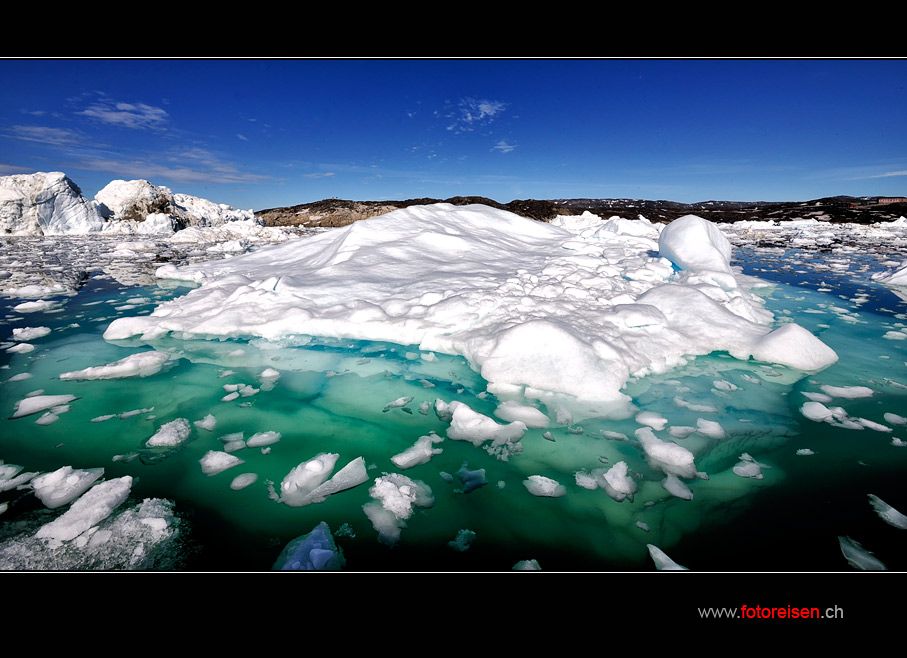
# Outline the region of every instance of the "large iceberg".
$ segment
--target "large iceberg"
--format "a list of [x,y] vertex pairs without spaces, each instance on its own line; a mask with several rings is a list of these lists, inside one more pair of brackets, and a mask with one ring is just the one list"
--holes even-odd
[[630,397],[620,390],[631,377],[667,372],[693,356],[724,350],[737,359],[756,359],[812,372],[836,362],[837,355],[809,332],[789,324],[773,329],[773,316],[749,287],[749,280],[731,270],[729,241],[707,221],[691,214],[667,226],[656,239],[654,224],[641,236],[617,226],[579,233],[482,205],[458,206],[441,203],[402,209],[289,244],[275,245],[232,258],[182,267],[162,267],[157,276],[199,283],[200,287],[144,316],[116,318],[103,335],[108,340],[136,338],[150,343],[171,333],[179,337],[297,339],[314,336],[395,342],[433,352],[462,356],[489,383],[488,390],[503,399],[525,399],[570,407],[579,415],[627,417]]
[[62,172],[41,172],[27,175],[21,174],[0,177],[0,233],[19,236],[48,236],[99,232],[103,229],[105,220],[94,203],[84,198],[79,187]]

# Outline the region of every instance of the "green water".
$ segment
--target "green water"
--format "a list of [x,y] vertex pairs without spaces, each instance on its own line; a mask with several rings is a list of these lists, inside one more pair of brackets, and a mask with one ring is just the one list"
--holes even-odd
[[[708,479],[686,480],[694,499],[673,497],[660,485],[664,475],[650,466],[632,433],[640,426],[633,420],[577,419],[574,424],[527,432],[518,451],[504,461],[469,443],[445,439],[430,462],[401,472],[430,486],[435,504],[413,514],[394,547],[383,544],[362,509],[376,476],[399,471],[389,459],[431,431],[444,438],[448,425],[432,410],[422,414],[419,404],[458,400],[491,417],[498,403],[463,359],[440,355],[430,362],[415,346],[299,339],[279,346],[262,342],[166,339],[152,346],[177,356],[166,369],[150,377],[102,381],[61,381],[60,373],[112,362],[148,346],[103,341],[102,332],[114,317],[150,312],[159,301],[185,293],[186,288],[124,287],[97,276],[55,311],[17,315],[9,309],[21,300],[0,302],[8,335],[12,327],[49,326],[53,332],[32,342],[37,349],[24,355],[0,351],[0,407],[10,416],[17,402],[33,391],[80,396],[52,425],[37,425],[38,415],[0,421],[0,459],[32,471],[103,467],[107,479],[131,474],[135,479],[130,500],[169,499],[180,522],[180,540],[160,547],[159,568],[231,571],[267,571],[288,542],[326,520],[344,553],[347,571],[508,571],[520,560],[536,559],[544,571],[652,571],[646,544],[653,543],[691,570],[850,570],[836,542],[839,535],[851,535],[892,569],[904,569],[907,532],[885,525],[868,505],[870,492],[902,511],[907,510],[901,475],[907,467],[907,447],[892,446],[893,437],[907,441],[907,427],[888,424],[892,432],[842,429],[804,419],[798,409],[821,384],[871,386],[872,398],[834,401],[851,415],[884,424],[885,411],[907,416],[907,342],[882,337],[907,326],[905,303],[858,272],[785,271],[765,258],[742,260],[748,272],[773,266],[778,282],[766,302],[779,318],[798,321],[837,351],[841,361],[811,378],[763,364],[740,362],[720,353],[698,358],[679,371],[628,383],[627,390],[641,409],[662,413],[673,427],[694,427],[699,417],[719,421],[726,435],[717,439],[694,433],[683,439],[657,433],[690,449]],[[338,453],[337,469],[361,455],[367,464],[370,482],[298,509],[275,501],[268,493],[292,468],[322,452]],[[9,509],[0,516],[0,548],[51,517],[28,491],[0,492]],[[247,448],[233,453],[245,462],[211,477],[202,473],[199,461],[209,450],[223,450],[221,436],[242,431],[246,439],[265,430],[280,432],[282,439],[265,450]],[[639,487],[633,501],[616,502],[603,491],[578,487],[574,473],[612,465],[625,460]],[[144,445],[163,423],[182,417],[192,423],[211,414],[217,419],[213,432],[193,426],[189,441],[173,451],[149,451]],[[530,494],[522,483],[530,474],[551,477],[567,488],[566,496],[548,499]],[[487,485],[466,494],[456,475],[462,464],[486,470]],[[762,479],[744,478],[731,471],[745,452],[764,465]],[[249,384],[259,392],[224,402],[225,384]],[[468,551],[456,551],[448,545],[462,528],[476,533]],[[230,489],[231,480],[242,473],[256,473],[258,481],[242,490]],[[281,372],[270,390],[258,376],[268,367]],[[404,395],[414,397],[407,410],[385,406]],[[93,418],[145,409],[137,415],[92,423]],[[713,413],[678,406],[677,398],[688,404],[713,406]],[[614,440],[602,432],[621,432],[631,440]],[[9,378],[26,371],[33,377],[15,382]],[[135,307],[116,310],[137,298]]]

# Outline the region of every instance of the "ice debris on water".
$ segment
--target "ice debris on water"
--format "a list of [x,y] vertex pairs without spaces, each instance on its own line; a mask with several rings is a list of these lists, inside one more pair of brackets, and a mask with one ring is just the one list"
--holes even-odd
[[678,570],[685,571],[689,568],[680,565],[675,562],[669,557],[659,548],[652,544],[647,544],[647,546],[650,556],[654,563],[657,570]]
[[377,532],[379,541],[392,547],[399,541],[403,529],[407,526],[406,521],[415,513],[416,509],[425,509],[433,507],[435,502],[434,496],[429,486],[423,482],[397,473],[386,474],[377,478],[368,493],[373,500],[363,505],[363,510]]
[[129,494],[133,483],[131,475],[96,484],[74,502],[64,514],[40,528],[34,537],[46,541],[51,548],[60,546],[65,542],[73,540],[106,518],[120,505],[125,501]]
[[762,468],[772,468],[765,464],[756,461],[752,456],[747,453],[742,453],[738,462],[731,470],[738,476],[763,480]]
[[189,438],[191,431],[190,424],[188,420],[184,418],[179,418],[162,425],[154,435],[146,441],[146,447],[175,447],[181,445]]
[[131,355],[112,363],[100,366],[90,367],[76,371],[65,372],[59,375],[61,380],[106,380],[133,377],[143,378],[156,374],[162,370],[164,366],[172,358],[170,353],[157,351],[148,351]]
[[37,498],[48,508],[52,509],[66,505],[80,496],[92,486],[104,473],[104,468],[82,469],[75,469],[71,466],[64,466],[55,471],[38,476],[31,480],[31,485]]
[[422,464],[428,463],[432,457],[443,452],[442,448],[436,448],[435,445],[443,441],[443,438],[432,433],[427,435],[422,436],[408,449],[391,457],[391,461],[399,468],[404,470]]
[[271,569],[284,571],[295,570],[318,571],[332,571],[341,570],[345,563],[341,548],[337,547],[328,524],[322,520],[312,531],[289,542],[283,550]]
[[566,495],[566,488],[555,480],[541,475],[532,475],[522,482],[529,492],[536,496],[543,497],[560,497]]
[[462,492],[466,494],[484,486],[488,483],[486,477],[486,470],[483,468],[470,470],[468,467],[468,463],[464,461],[457,473],[457,477],[464,485]]
[[242,464],[245,461],[226,452],[209,450],[203,456],[199,461],[202,472],[206,475],[211,476],[215,475],[235,466]]
[[839,544],[843,554],[849,564],[853,567],[860,570],[887,570],[887,567],[879,560],[873,556],[872,552],[866,549],[857,541],[847,536],[838,536]]
[[512,568],[513,571],[541,571],[538,560],[533,559],[528,560],[522,560],[516,563]]
[[448,545],[453,549],[459,552],[464,552],[469,549],[476,537],[476,533],[468,529],[460,529],[455,539],[448,542]]
[[907,516],[895,509],[890,505],[883,501],[877,496],[873,494],[868,494],[870,503],[880,518],[890,525],[900,529],[907,529]]

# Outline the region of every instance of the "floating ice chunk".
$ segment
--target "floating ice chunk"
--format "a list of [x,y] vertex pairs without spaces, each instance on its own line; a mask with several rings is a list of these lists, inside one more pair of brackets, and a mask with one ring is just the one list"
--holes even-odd
[[655,564],[657,570],[688,570],[687,568],[680,565],[675,562],[660,549],[652,544],[646,544],[651,558]]
[[638,414],[635,419],[639,424],[648,426],[659,431],[664,429],[667,424],[668,420],[656,412],[645,411]]
[[76,396],[65,394],[63,395],[38,395],[27,397],[17,403],[16,410],[8,419],[14,419],[45,411],[59,406],[68,404],[73,401],[80,398]]
[[171,357],[170,353],[157,351],[148,351],[134,354],[109,364],[86,368],[82,370],[62,373],[59,379],[66,380],[103,380],[133,377],[147,377],[160,372],[164,365]]
[[401,474],[392,473],[377,478],[374,485],[369,489],[369,494],[374,500],[363,505],[363,510],[372,523],[379,536],[379,541],[392,546],[399,540],[402,529],[406,527],[406,520],[410,518],[417,508],[431,508],[434,504],[434,498],[430,488],[423,482],[411,479]]
[[873,494],[869,494],[870,503],[880,517],[888,524],[900,529],[907,529],[907,516],[906,516]]
[[658,240],[658,250],[660,255],[668,259],[680,269],[696,272],[711,271],[728,275],[733,279],[730,262],[732,251],[731,243],[715,224],[694,215],[686,215],[670,222],[660,233]]
[[476,536],[476,532],[466,529],[460,529],[455,539],[449,542],[448,545],[456,551],[463,552],[469,549]]
[[383,409],[384,413],[388,411],[395,408],[404,408],[414,400],[413,396],[403,396],[387,404]]
[[863,418],[856,418],[855,421],[866,428],[871,429],[876,431],[887,432],[893,432],[892,428],[886,426],[871,420]]
[[16,341],[28,341],[45,336],[51,332],[50,328],[42,326],[43,327],[34,327],[14,328],[12,331],[12,338]]
[[540,571],[541,569],[537,560],[533,559],[528,560],[523,560],[516,563],[512,568],[513,571]]
[[827,385],[821,385],[820,389],[830,396],[851,399],[870,397],[874,394],[873,390],[867,387],[861,386],[853,386],[839,387]]
[[649,427],[642,427],[635,432],[651,465],[665,472],[688,478],[702,477],[703,475],[696,470],[693,453],[685,448],[672,442],[660,440]]
[[146,446],[151,447],[174,447],[180,445],[189,438],[191,430],[190,425],[188,420],[184,418],[179,418],[162,425],[156,433],[146,441]]
[[51,509],[68,504],[80,496],[104,474],[104,468],[98,468],[83,470],[74,469],[70,466],[65,466],[53,472],[41,475],[31,480],[31,485],[37,498],[47,507]]
[[450,427],[447,433],[448,439],[471,442],[476,448],[487,442],[492,443],[490,451],[502,450],[501,454],[505,455],[518,450],[520,441],[528,429],[526,424],[521,421],[513,421],[506,425],[501,425],[489,417],[474,411],[465,404],[458,401],[453,401],[447,406],[451,413]]
[[456,475],[464,485],[463,493],[467,494],[487,484],[486,472],[485,468],[472,470],[468,469],[468,462],[463,462]]
[[60,302],[52,300],[39,300],[35,301],[30,301],[21,303],[13,307],[13,310],[19,313],[26,313],[46,311],[54,309],[60,305]]
[[625,461],[619,461],[612,466],[603,476],[604,489],[610,497],[619,502],[628,499],[631,503],[637,490],[637,484],[628,473],[628,467]]
[[308,504],[307,496],[317,487],[323,483],[330,477],[339,455],[335,453],[320,453],[311,459],[301,463],[290,471],[284,478],[280,487],[280,502],[294,507]]
[[216,425],[216,418],[212,414],[208,414],[202,419],[194,422],[194,425],[198,427],[209,431],[213,431]]
[[207,451],[199,461],[203,473],[209,476],[215,475],[245,462],[243,460],[226,452],[220,451]]
[[718,421],[712,421],[700,418],[697,421],[696,431],[705,436],[716,439],[722,439],[726,437],[726,433]]
[[879,560],[873,556],[871,552],[863,548],[861,544],[848,536],[838,536],[839,544],[843,554],[850,565],[856,569],[865,570],[887,570],[887,567]]
[[718,409],[711,405],[707,405],[691,403],[676,395],[673,400],[675,405],[681,408],[685,408],[698,413],[717,413]]
[[46,540],[50,548],[57,548],[64,542],[74,539],[109,516],[116,508],[124,502],[130,493],[133,480],[131,476],[124,476],[120,478],[96,484],[73,503],[63,515],[41,527],[35,535],[38,539]]
[[17,353],[22,354],[32,352],[35,348],[33,344],[27,343],[22,342],[15,345],[6,349],[7,352],[12,353]]
[[532,475],[523,481],[524,486],[535,496],[544,497],[560,497],[566,495],[566,488],[553,479],[540,475]]
[[907,424],[907,418],[890,412],[886,412],[883,416],[886,422],[893,424],[899,425],[903,425]]
[[232,490],[240,490],[245,488],[257,481],[258,475],[254,473],[245,473],[235,477],[229,485]]
[[345,490],[353,488],[368,481],[367,469],[363,457],[358,457],[336,472],[330,479],[316,487],[300,500],[300,505],[323,502],[330,496]]
[[666,477],[662,482],[662,487],[672,495],[679,498],[687,500],[692,500],[693,496],[692,490],[673,473],[668,473]]
[[757,340],[750,355],[757,360],[784,365],[803,371],[812,372],[821,370],[835,363],[838,359],[837,353],[800,325],[788,322]]
[[744,477],[758,479],[763,479],[762,468],[771,468],[768,465],[757,462],[747,452],[740,455],[740,461],[731,470],[739,476]]
[[494,411],[494,415],[507,422],[520,421],[524,423],[528,428],[537,429],[545,428],[549,426],[550,420],[547,415],[535,407],[524,405],[512,400],[501,403]]
[[280,441],[282,437],[281,433],[274,431],[264,431],[255,434],[245,441],[246,447],[253,448],[271,445]]
[[24,467],[19,465],[6,464],[0,459],[0,492],[7,491],[27,483],[40,474],[37,472],[33,472],[20,474]]
[[272,570],[297,570],[318,571],[341,570],[345,563],[342,552],[336,545],[329,526],[326,522],[321,522],[308,534],[298,537],[287,544],[273,566]]
[[799,455],[800,456],[808,456],[816,454],[813,450],[806,448],[802,449],[798,449],[795,454]]
[[443,441],[443,438],[433,434],[420,437],[408,450],[391,457],[391,461],[399,468],[404,470],[422,464],[428,463],[432,456],[442,453],[442,449],[433,447],[434,445]]

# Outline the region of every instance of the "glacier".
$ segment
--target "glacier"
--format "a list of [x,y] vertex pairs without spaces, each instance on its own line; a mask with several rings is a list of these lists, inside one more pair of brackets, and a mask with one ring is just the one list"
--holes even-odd
[[907,342],[907,297],[896,275],[907,256],[907,227],[745,222],[717,226],[691,215],[664,226],[641,219],[562,217],[547,225],[483,206],[429,205],[410,208],[320,233],[230,233],[246,219],[205,223],[151,233],[24,235],[3,237],[0,258],[3,328],[0,399],[6,410],[0,444],[0,567],[5,568],[183,568],[262,571],[285,562],[280,549],[308,536],[316,569],[342,550],[344,570],[509,570],[519,563],[552,570],[733,570],[742,556],[756,568],[806,571],[874,568],[854,552],[862,546],[890,569],[902,568],[900,474],[904,464]]

